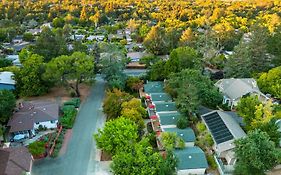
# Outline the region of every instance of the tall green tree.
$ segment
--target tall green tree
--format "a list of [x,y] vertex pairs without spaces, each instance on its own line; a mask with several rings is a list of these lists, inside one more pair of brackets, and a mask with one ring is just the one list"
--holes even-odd
[[164,28],[163,28],[158,25],[157,26],[153,26],[145,38],[143,43],[147,50],[152,53],[156,55],[160,55],[168,53],[167,52],[167,44],[165,40],[165,32]]
[[35,44],[33,48],[33,52],[39,55],[43,56],[45,62],[48,62],[53,58],[57,57],[61,55],[67,54],[67,48],[65,39],[62,35],[62,32],[60,32],[59,28],[55,34],[50,28],[46,27],[42,29],[42,31]]
[[250,35],[249,41],[245,41],[242,39],[239,44],[239,45],[234,48],[234,53],[227,61],[225,67],[226,76],[229,77],[246,78],[250,77],[254,74],[260,73],[269,70],[273,60],[272,59],[268,54],[267,49],[267,45],[268,31],[264,28],[258,27],[254,27],[251,32],[251,37]]
[[[174,73],[170,75],[167,81],[166,89],[167,91],[173,98],[183,98],[179,101],[183,102],[185,101],[191,104],[185,104],[188,106],[194,108],[198,103],[199,102],[195,102],[197,97],[191,94],[194,92],[197,92],[198,99],[200,99],[200,103],[199,104],[205,105],[209,107],[214,108],[221,103],[222,99],[222,95],[219,93],[218,89],[214,86],[212,81],[207,77],[201,74],[200,70],[185,69],[178,73]],[[184,97],[185,93],[190,94],[190,99],[194,99],[193,100],[189,102],[187,101],[189,100]],[[179,96],[181,91],[183,92],[180,97]],[[189,93],[186,92],[190,89]],[[195,88],[196,90],[193,89]]]
[[272,94],[274,97],[281,98],[281,66],[274,68],[270,70],[266,73],[266,72],[261,74],[257,82],[259,86],[259,87],[263,92]]
[[46,93],[51,85],[48,81],[43,80],[43,75],[45,71],[45,65],[43,61],[43,57],[36,54],[35,54],[30,53],[23,63],[23,67],[19,70],[19,72],[15,74],[16,86],[16,90],[20,96],[38,96],[43,94]]
[[180,47],[175,49],[171,52],[169,60],[166,62],[165,66],[166,74],[169,74],[175,72],[179,72],[184,69],[200,69],[201,67],[201,60],[199,55],[195,49],[188,47]]
[[80,83],[90,81],[94,78],[94,59],[84,53],[80,52],[74,52],[73,54],[69,56],[64,55],[53,59],[47,64],[46,68],[46,72],[43,77],[47,80],[58,83],[61,83],[74,90],[76,94],[77,98],[78,97],[80,96],[79,85]]
[[122,152],[128,150],[132,145],[136,144],[138,138],[137,129],[137,125],[132,121],[123,117],[120,117],[120,118],[106,122],[106,123],[103,129],[98,129],[98,133],[94,134],[94,137],[96,141],[98,148],[99,148],[108,153],[114,156],[115,155],[120,152]]
[[[14,109],[16,106],[16,100],[15,96],[12,91],[4,90],[0,90],[0,125],[3,124],[3,125],[6,124],[6,123],[12,115],[12,113]],[[1,127],[0,129],[2,129]],[[1,137],[1,133],[0,135]]]
[[243,138],[236,141],[235,142],[236,147],[235,148],[235,154],[238,159],[235,169],[235,174],[242,175],[247,174],[264,175],[267,170],[270,170],[279,163],[280,157],[280,150],[278,150],[275,146],[274,142],[270,141],[269,137],[266,133],[259,130],[255,130],[250,132],[249,132],[246,138]]
[[246,129],[249,130],[252,128],[251,125],[252,122],[255,117],[256,107],[257,106],[261,104],[257,96],[249,96],[241,98],[239,102],[238,101],[237,109],[239,116],[241,116],[242,117],[244,122],[246,126]]
[[113,89],[112,91],[108,91],[106,92],[106,96],[103,102],[103,111],[107,116],[108,119],[114,119],[120,116],[121,115],[122,107],[122,103],[127,102],[125,101],[130,101],[132,98],[130,94],[123,92],[122,91],[117,89]]
[[113,157],[113,162],[111,166],[112,169],[114,174],[130,175],[134,174],[145,175],[171,175],[175,174],[175,170],[177,163],[177,161],[174,155],[170,152],[167,153],[167,155],[166,159],[162,157],[159,153],[160,152],[155,152],[151,146],[149,144],[147,139],[143,139],[138,143],[134,144],[128,151],[124,152],[119,152],[114,156]]

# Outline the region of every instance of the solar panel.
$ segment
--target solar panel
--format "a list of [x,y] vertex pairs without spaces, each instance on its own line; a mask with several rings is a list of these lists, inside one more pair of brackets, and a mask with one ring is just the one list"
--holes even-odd
[[219,144],[225,142],[234,138],[233,136],[217,112],[211,114],[203,116],[203,118],[205,121],[216,143]]

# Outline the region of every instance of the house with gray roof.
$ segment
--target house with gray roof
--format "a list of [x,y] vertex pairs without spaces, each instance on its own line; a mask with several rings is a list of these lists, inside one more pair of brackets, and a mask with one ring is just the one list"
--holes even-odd
[[223,95],[224,99],[223,100],[223,104],[226,104],[232,108],[235,106],[237,106],[237,104],[242,97],[246,95],[256,95],[260,98],[258,99],[263,102],[264,101],[268,100],[268,97],[261,92],[260,91],[257,85],[257,82],[252,78],[248,78],[236,79],[232,78],[230,79],[222,79],[215,83],[215,86],[218,87],[220,91]]
[[201,116],[202,120],[205,124],[211,135],[214,141],[214,145],[213,149],[215,150],[215,159],[217,163],[219,168],[220,174],[231,174],[234,169],[234,166],[237,160],[234,154],[234,150],[235,146],[234,141],[241,138],[246,136],[245,132],[243,130],[238,123],[232,116],[225,112],[217,110],[216,110],[209,113],[202,115]]
[[178,134],[176,135],[183,139],[185,143],[185,147],[193,147],[194,145],[194,143],[196,139],[194,131],[190,128],[189,127],[184,129],[174,128],[167,128],[163,129],[163,132],[170,132]]
[[179,175],[186,175],[193,174],[200,175],[204,175],[206,170],[208,167],[208,165],[205,154],[204,153],[199,147],[187,147],[184,149],[176,149],[174,152],[175,156],[178,158],[177,173]]
[[15,88],[15,80],[13,78],[14,74],[12,72],[4,71],[5,72],[0,72],[0,90],[14,90]]
[[48,129],[57,128],[58,121],[59,117],[59,106],[57,103],[49,101],[30,101],[28,102],[24,102],[19,104],[19,110],[13,114],[12,118],[9,121],[7,125],[9,128],[9,133],[10,133],[13,140],[19,140],[23,138],[26,138],[31,137],[35,135],[35,130],[41,127],[45,127]]
[[27,148],[25,147],[19,147],[17,148],[0,148],[0,174],[3,175],[22,175],[26,173],[30,173],[32,168],[32,157]]

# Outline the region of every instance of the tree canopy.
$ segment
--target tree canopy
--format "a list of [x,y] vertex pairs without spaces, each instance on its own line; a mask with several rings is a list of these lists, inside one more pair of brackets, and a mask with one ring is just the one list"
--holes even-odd
[[138,138],[137,129],[137,125],[132,121],[123,117],[122,117],[106,122],[106,123],[103,129],[98,129],[98,133],[94,134],[94,137],[96,141],[98,147],[103,150],[112,155],[114,155],[118,153],[119,152],[125,151],[131,147],[136,143]]
[[249,132],[246,138],[242,138],[236,141],[235,142],[236,147],[235,148],[235,154],[238,159],[235,170],[236,174],[251,174],[264,175],[266,171],[271,169],[279,163],[280,157],[280,150],[278,150],[275,146],[274,142],[270,141],[269,137],[266,133],[259,130],[256,130]]
[[10,118],[14,109],[16,106],[16,100],[15,96],[12,91],[4,90],[0,90],[0,125],[2,124],[6,124],[6,123]]
[[46,71],[44,75],[45,79],[46,79],[50,81],[58,83],[61,83],[74,90],[75,94],[79,97],[80,96],[79,85],[80,83],[89,81],[93,79],[94,77],[94,59],[84,53],[80,52],[74,52],[73,54],[69,56],[63,55],[53,59],[46,65]]

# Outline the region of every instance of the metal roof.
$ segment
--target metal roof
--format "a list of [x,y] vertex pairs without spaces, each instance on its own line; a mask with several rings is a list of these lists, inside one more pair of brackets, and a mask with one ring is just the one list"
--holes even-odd
[[176,135],[180,137],[186,142],[194,142],[196,139],[194,131],[190,128],[189,127],[184,129],[174,128],[166,128],[165,127],[164,132],[172,132],[178,134]]
[[208,164],[204,153],[199,147],[188,147],[184,149],[178,149],[174,151],[175,154],[179,161],[177,167],[178,170],[197,169],[208,168]]
[[152,102],[154,103],[156,108],[156,112],[160,112],[171,111],[177,111],[177,110],[175,102]]
[[153,82],[148,82],[145,84],[144,85],[144,91],[147,93],[163,93],[164,91],[164,82],[160,81],[151,81]]
[[151,93],[150,95],[153,102],[156,101],[170,101],[173,99],[166,93]]
[[162,113],[157,113],[160,119],[160,121],[161,125],[165,126],[166,125],[176,125],[178,120],[180,117],[180,113],[178,112],[166,112],[168,113],[160,112]]
[[12,72],[8,72],[6,71],[4,72],[0,72],[0,84],[4,84],[15,85],[15,80],[13,80],[13,78],[14,74]]

